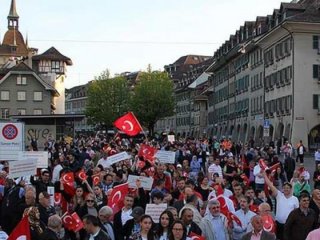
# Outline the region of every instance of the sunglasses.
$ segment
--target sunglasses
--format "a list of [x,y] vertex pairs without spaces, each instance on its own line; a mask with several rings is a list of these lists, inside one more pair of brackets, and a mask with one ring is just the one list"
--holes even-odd
[[86,200],[86,202],[92,202],[93,204],[94,200]]

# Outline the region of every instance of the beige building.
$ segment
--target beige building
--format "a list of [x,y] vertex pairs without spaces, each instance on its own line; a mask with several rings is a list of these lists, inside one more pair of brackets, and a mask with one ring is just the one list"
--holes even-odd
[[301,140],[312,148],[320,144],[320,104],[319,100],[320,92],[319,78],[320,74],[320,46],[319,42],[320,32],[320,2],[316,0],[302,0],[296,3],[282,3],[279,10],[274,10],[273,14],[266,17],[257,17],[256,22],[247,22],[218,49],[214,55],[215,62],[206,71],[211,74],[209,81],[209,88],[213,93],[209,95],[209,121],[208,130],[210,134],[219,137],[231,137],[235,141],[248,142],[252,137],[257,145],[263,142],[289,140],[294,144]]

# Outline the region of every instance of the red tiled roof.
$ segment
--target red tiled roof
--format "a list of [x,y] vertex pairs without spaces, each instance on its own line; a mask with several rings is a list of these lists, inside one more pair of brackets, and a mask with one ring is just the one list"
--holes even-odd
[[[0,49],[0,54],[16,56],[27,56],[28,54],[28,50],[26,45],[24,41],[24,39],[22,35],[18,30],[10,29],[5,34],[3,40],[2,45]],[[17,47],[15,53],[11,52],[11,50],[10,46],[13,46],[14,44],[15,42]]]

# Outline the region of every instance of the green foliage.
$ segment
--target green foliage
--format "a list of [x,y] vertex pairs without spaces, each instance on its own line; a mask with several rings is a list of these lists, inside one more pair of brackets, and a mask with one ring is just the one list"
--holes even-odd
[[146,73],[142,73],[137,84],[134,89],[131,102],[131,109],[137,117],[142,125],[148,128],[150,134],[153,134],[154,124],[160,119],[170,116],[174,115],[174,107],[175,105],[173,87],[173,83],[168,77],[167,73],[161,72],[153,72],[149,71]]
[[86,108],[86,114],[91,124],[104,124],[107,128],[112,127],[112,123],[120,116],[129,110],[130,94],[126,79],[122,77],[117,77],[108,79],[109,75],[108,71],[105,71],[94,81],[89,85],[88,94],[88,100]]

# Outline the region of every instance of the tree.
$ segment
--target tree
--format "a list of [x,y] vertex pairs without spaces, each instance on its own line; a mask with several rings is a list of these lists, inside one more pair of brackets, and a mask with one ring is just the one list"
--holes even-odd
[[91,124],[98,124],[103,125],[107,128],[112,127],[113,122],[120,116],[129,110],[130,94],[126,79],[123,77],[117,77],[108,79],[104,78],[108,76],[105,70],[98,78],[89,85],[88,94],[88,102],[86,108],[86,115],[88,119]]
[[132,95],[131,106],[132,111],[134,112],[138,119],[144,126],[148,128],[150,134],[153,135],[154,130],[154,126],[157,121],[165,117],[172,116],[174,113],[174,105],[175,107],[174,94],[173,83],[165,72],[153,72],[149,71],[146,73],[142,73],[136,86]]

